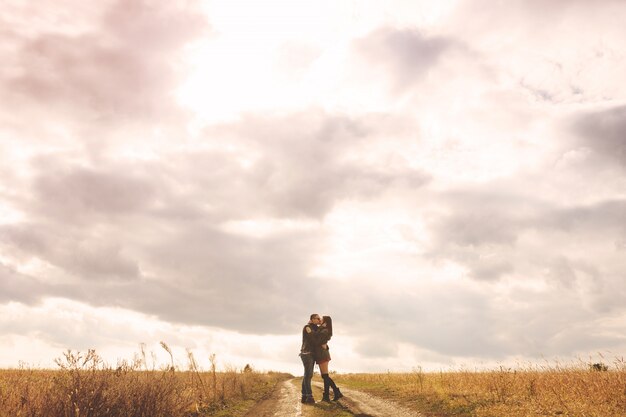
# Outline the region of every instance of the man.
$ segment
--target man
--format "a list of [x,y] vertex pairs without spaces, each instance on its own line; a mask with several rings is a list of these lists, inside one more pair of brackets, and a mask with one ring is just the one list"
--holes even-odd
[[321,322],[321,317],[315,313],[310,315],[310,321],[303,327],[302,334],[302,344],[300,354],[304,368],[304,374],[302,382],[302,398],[301,402],[305,404],[314,404],[315,402],[312,391],[311,382],[313,376],[315,361],[313,354],[318,343],[317,337],[318,327]]

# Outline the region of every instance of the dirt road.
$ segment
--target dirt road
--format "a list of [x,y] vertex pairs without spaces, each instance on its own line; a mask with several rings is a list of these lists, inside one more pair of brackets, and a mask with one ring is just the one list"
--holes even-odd
[[[281,383],[272,396],[258,403],[245,416],[250,417],[321,417],[346,416],[369,417],[422,417],[422,415],[392,402],[381,399],[353,389],[342,388],[345,397],[337,403],[320,403],[313,405],[301,405],[300,400],[300,379],[291,379]],[[322,384],[315,381],[316,394],[320,398],[319,392]]]
[[[422,417],[422,415],[414,411],[410,410],[390,401],[355,390],[346,388],[340,388],[345,397],[339,401],[351,412],[358,417]],[[323,388],[322,383],[315,383],[319,388]]]
[[246,417],[302,417],[302,405],[300,401],[300,391],[293,382],[294,378],[280,383],[277,390],[275,390],[272,396],[256,404],[246,415]]

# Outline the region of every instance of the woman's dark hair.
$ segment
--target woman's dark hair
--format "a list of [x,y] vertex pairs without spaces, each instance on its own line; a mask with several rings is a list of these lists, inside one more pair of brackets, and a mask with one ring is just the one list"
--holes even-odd
[[329,316],[323,316],[323,323],[327,326],[325,326],[328,331],[329,336],[332,336],[333,332],[332,327],[332,318]]

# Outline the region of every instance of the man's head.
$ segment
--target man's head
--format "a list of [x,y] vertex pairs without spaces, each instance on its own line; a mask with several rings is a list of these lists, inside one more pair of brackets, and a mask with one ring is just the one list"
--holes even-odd
[[316,324],[318,324],[318,326],[321,322],[321,317],[316,313],[310,315],[310,319],[309,323]]

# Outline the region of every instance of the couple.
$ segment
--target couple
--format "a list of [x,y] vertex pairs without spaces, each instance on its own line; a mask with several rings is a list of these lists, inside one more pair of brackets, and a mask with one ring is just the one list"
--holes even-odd
[[300,354],[304,367],[304,375],[302,383],[302,403],[311,404],[315,403],[312,392],[311,381],[314,371],[314,366],[317,361],[324,383],[324,391],[322,401],[330,402],[329,390],[332,386],[334,396],[333,401],[339,400],[343,395],[329,375],[328,366],[330,359],[329,349],[327,343],[332,336],[332,320],[330,316],[324,316],[322,318],[317,314],[311,314],[309,322],[304,327],[302,331],[302,345]]

